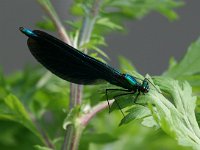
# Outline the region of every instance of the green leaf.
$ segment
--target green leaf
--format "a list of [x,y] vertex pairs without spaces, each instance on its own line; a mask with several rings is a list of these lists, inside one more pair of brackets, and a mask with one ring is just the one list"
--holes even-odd
[[192,44],[187,51],[187,52],[183,58],[179,63],[173,65],[173,67],[171,66],[164,74],[164,76],[170,77],[178,79],[181,76],[187,76],[196,74],[200,73],[200,55],[200,37],[196,42],[192,43]]
[[[169,68],[164,74],[164,76],[171,77],[183,82],[186,80],[191,84],[193,91],[194,94],[199,97],[200,95],[200,81],[199,83],[200,75],[200,66],[199,68],[200,62],[200,52],[199,54],[200,46],[200,38],[190,46],[187,52],[181,61],[179,62],[178,63],[171,59]],[[199,111],[199,109],[196,110]]]
[[167,17],[170,21],[176,20],[178,17],[177,13],[174,11],[167,8],[161,8],[163,7],[156,9],[162,14]]
[[200,74],[196,74],[196,75],[182,76],[181,76],[177,79],[181,81],[185,81],[185,80],[189,82],[192,87],[193,91],[192,89],[193,93],[197,96],[200,96]]
[[65,130],[67,126],[70,125],[76,125],[76,121],[78,114],[80,110],[80,107],[78,106],[74,108],[70,110],[70,111],[65,119],[64,120],[63,127]]
[[51,19],[47,18],[49,17],[45,17],[44,16],[43,21],[37,22],[36,25],[38,27],[45,30],[54,31],[56,30],[55,26]]
[[135,105],[134,107],[128,110],[129,113],[121,120],[120,125],[126,124],[130,122],[131,121],[135,120],[136,119],[141,119],[145,117],[150,115],[151,114],[149,109],[141,105]]
[[160,128],[154,119],[153,116],[151,116],[143,118],[142,123],[140,123],[144,126],[149,127],[153,127]]
[[109,1],[108,5],[110,6],[119,7],[125,7],[123,6],[129,7],[133,4],[132,3],[131,1],[124,0],[126,1],[117,0],[113,0],[115,1]]
[[86,137],[83,139],[93,143],[103,144],[112,142],[117,140],[117,138],[112,136],[113,135],[111,135],[107,133],[88,133],[84,135]]
[[33,147],[37,150],[55,150],[51,148],[38,145],[36,145]]
[[38,137],[42,140],[42,138],[40,134],[37,130],[30,117],[28,113],[21,102],[19,100],[17,97],[11,94],[5,98],[5,105],[7,106],[2,112],[0,115],[1,120],[2,119],[6,119],[14,121],[19,123],[30,130],[31,131]]
[[106,63],[106,61],[100,57],[98,57],[98,53],[91,53],[90,56],[93,57],[98,60],[104,63]]
[[23,105],[18,99],[18,98],[11,94],[9,95],[5,98],[5,102],[8,107],[11,111],[12,112],[14,112],[12,113],[21,119],[18,120],[23,122],[21,122],[23,125],[24,120],[28,120],[30,121],[30,120],[29,116]]
[[79,3],[73,3],[75,4],[70,7],[70,11],[73,15],[82,16],[83,16],[85,12],[84,9],[85,6],[83,4]]
[[198,124],[200,121],[200,113],[196,113],[196,117]]
[[0,103],[2,99],[3,100],[9,93],[9,89],[8,85],[6,81],[6,79],[1,69],[0,70]]
[[93,34],[91,37],[90,41],[86,43],[85,43],[80,47],[83,48],[90,49],[90,47],[97,46],[106,46],[105,40],[104,37],[97,35]]
[[110,28],[114,30],[121,30],[124,28],[122,27],[121,26],[116,24],[113,22],[108,18],[101,18],[99,19],[95,22],[99,25],[102,25],[106,27]]
[[117,141],[118,139],[118,138],[108,133],[99,133],[89,132],[91,133],[87,133],[83,134],[80,144],[79,149],[83,149],[84,150],[89,149],[89,145],[92,144],[97,143],[95,144],[102,145],[106,145],[107,143],[111,143]]
[[68,20],[64,21],[67,25],[75,29],[76,30],[80,29],[81,27],[81,22],[79,21],[71,21]]
[[124,71],[123,72],[128,70],[129,71],[136,71],[136,70],[135,66],[131,63],[131,61],[122,56],[119,56],[119,58],[120,70]]
[[171,79],[162,77],[154,79],[155,83],[158,84],[161,89],[165,93],[169,93],[167,94],[171,96],[167,96],[170,100],[170,101],[165,97],[159,93],[155,91],[150,92],[150,96],[152,97],[153,103],[155,107],[151,106],[150,108],[154,118],[157,123],[166,133],[175,139],[177,139],[180,145],[193,147],[195,149],[199,149],[200,145],[200,131],[195,115],[196,97],[192,96],[192,89],[190,85],[186,82],[180,83],[178,81]]
[[176,64],[177,66],[177,62],[174,57],[171,57],[169,61],[169,69],[173,68]]
[[103,56],[108,59],[109,58],[107,54],[102,50],[94,46],[90,48],[93,48],[91,49],[97,52],[99,54]]
[[[115,100],[111,107],[109,111],[112,112],[112,111],[121,109],[125,108],[134,104],[133,101],[134,103],[134,95],[132,94],[128,94],[130,95],[127,95],[115,98]],[[112,93],[108,93],[108,98],[111,99],[118,95],[122,94],[125,92],[123,91],[113,91]]]

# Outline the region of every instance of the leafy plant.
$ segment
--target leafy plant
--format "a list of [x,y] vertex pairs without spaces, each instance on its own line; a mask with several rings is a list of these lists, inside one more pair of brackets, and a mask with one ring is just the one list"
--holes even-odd
[[[163,75],[155,77],[146,76],[150,82],[151,89],[148,94],[139,96],[137,104],[133,104],[136,95],[128,95],[115,100],[109,100],[113,104],[110,111],[113,112],[108,116],[108,111],[104,111],[108,106],[104,95],[106,88],[114,86],[107,84],[83,87],[79,85],[70,84],[56,77],[50,73],[39,67],[32,68],[28,67],[21,71],[9,76],[4,75],[0,71],[0,111],[1,127],[0,144],[2,149],[35,149],[39,150],[70,149],[111,149],[120,150],[126,148],[126,150],[139,149],[160,149],[164,147],[171,150],[180,149],[187,150],[190,146],[194,149],[199,149],[200,145],[200,131],[198,126],[199,120],[199,109],[194,110],[199,100],[200,78],[199,73],[200,55],[199,51],[200,47],[200,40],[196,40],[190,47],[183,59],[178,62],[171,58],[169,68]],[[75,0],[70,8],[71,13],[74,17],[73,21],[68,20],[63,21],[69,29],[65,29],[50,0],[37,0],[44,10],[47,15],[44,19],[36,24],[39,27],[46,30],[57,31],[61,39],[95,58],[105,62],[108,57],[99,47],[106,46],[104,36],[114,31],[121,31],[125,30],[122,23],[126,20],[131,20],[140,19],[152,11],[157,11],[165,16],[170,20],[175,20],[178,16],[172,9],[183,5],[182,1],[168,0],[161,1],[157,0],[89,0],[85,1],[81,0]],[[132,63],[121,56],[120,60],[121,70],[129,73],[139,78],[143,79],[144,77],[138,73]],[[125,117],[119,120],[119,113],[116,100],[125,113]],[[110,98],[117,93],[109,93]],[[177,140],[178,144],[183,146],[178,146],[172,138]],[[120,121],[119,129],[116,125]]]

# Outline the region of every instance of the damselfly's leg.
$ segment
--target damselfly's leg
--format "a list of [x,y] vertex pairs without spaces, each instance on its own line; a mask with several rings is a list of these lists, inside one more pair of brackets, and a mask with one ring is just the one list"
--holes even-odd
[[[137,100],[140,94],[140,93],[139,91],[135,98],[133,102],[133,103],[138,105],[145,106],[145,104],[139,103],[137,103]],[[145,95],[144,92],[143,94]]]
[[121,112],[124,117],[125,117],[124,113],[123,113],[122,109],[117,101],[117,99],[115,98],[119,97],[131,94],[134,94],[136,92],[132,93],[134,92],[130,92],[128,93],[124,93],[117,95],[112,98],[114,98],[117,105]]
[[134,104],[138,104],[136,102],[140,94],[140,92],[138,92],[138,94],[136,96],[134,100]]
[[125,89],[106,89],[106,98],[109,108],[109,113],[110,111],[110,107],[111,109],[110,104],[108,100],[108,91],[122,91],[129,92],[129,90]]

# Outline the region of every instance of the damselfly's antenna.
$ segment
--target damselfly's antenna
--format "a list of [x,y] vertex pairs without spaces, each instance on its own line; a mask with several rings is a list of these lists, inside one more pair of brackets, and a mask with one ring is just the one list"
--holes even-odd
[[151,81],[147,78],[144,79],[148,80],[149,84],[150,82],[152,86],[156,89],[158,93],[162,94]]

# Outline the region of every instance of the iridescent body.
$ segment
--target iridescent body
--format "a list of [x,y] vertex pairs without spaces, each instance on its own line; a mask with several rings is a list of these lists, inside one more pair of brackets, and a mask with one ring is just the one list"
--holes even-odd
[[36,34],[32,32],[33,31],[22,27],[20,27],[20,31],[24,33],[26,35],[30,37],[33,36],[38,36]]
[[124,74],[125,79],[127,80],[132,87],[128,88],[131,90],[132,90],[144,93],[148,93],[149,91],[149,85],[147,80],[145,78],[142,83],[142,84],[137,81],[134,77],[128,74]]
[[113,98],[120,96],[138,92],[136,100],[140,93],[144,94],[149,92],[149,85],[146,78],[141,82],[143,83],[138,82],[135,77],[128,74],[124,74],[108,65],[98,60],[83,53],[69,45],[58,39],[42,31],[38,30],[31,30],[21,27],[20,26],[20,31],[29,37],[27,43],[30,50],[33,56],[45,67],[50,71],[59,77],[70,82],[78,84],[93,84],[97,81],[104,80],[112,84],[124,88],[122,89],[107,89],[106,94],[107,96],[107,91],[112,90],[120,90],[126,92],[125,94],[118,95]]

